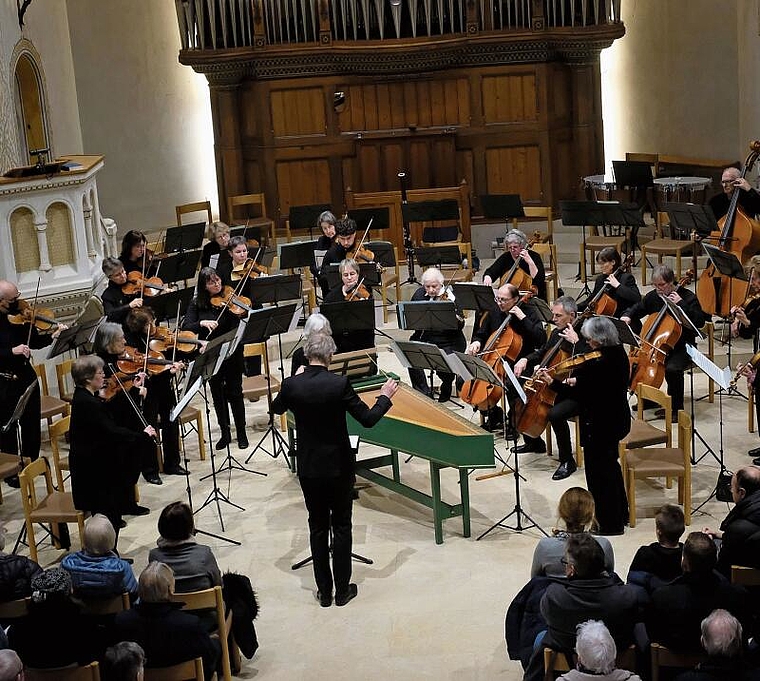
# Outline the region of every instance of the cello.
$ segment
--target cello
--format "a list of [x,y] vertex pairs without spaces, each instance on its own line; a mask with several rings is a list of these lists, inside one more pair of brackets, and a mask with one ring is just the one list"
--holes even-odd
[[[663,304],[659,312],[650,314],[645,321],[641,333],[641,347],[631,347],[629,354],[629,359],[631,367],[630,390],[635,391],[637,385],[641,382],[652,387],[658,388],[662,385],[665,375],[665,363],[667,356],[679,341],[682,330],[681,323],[669,314],[667,305]],[[689,284],[693,278],[694,272],[690,269],[678,283],[678,286],[684,286]]]
[[[744,213],[738,204],[741,189],[737,186],[732,194],[728,212],[717,224],[722,228],[719,232],[711,232],[709,239],[717,242],[720,249],[734,254],[743,265],[753,255],[760,250],[760,223]],[[699,302],[704,312],[724,316],[728,315],[733,303],[744,299],[744,283],[740,280],[732,279],[718,272],[711,261],[701,274],[697,284],[696,291]],[[751,151],[745,160],[740,177],[742,180],[752,168],[760,153],[760,140],[755,140],[750,143]]]
[[[522,338],[510,325],[512,315],[511,310],[497,330],[493,332],[479,354],[485,363],[489,365],[496,375],[502,380],[505,376],[502,359],[516,360],[522,348],[523,342]],[[500,386],[491,384],[481,380],[473,379],[465,381],[459,392],[460,399],[481,411],[489,409],[497,405],[502,397],[503,391]],[[533,291],[528,291],[519,300],[514,307],[526,302],[534,295]]]
[[[533,284],[533,279],[529,273],[520,268],[520,264],[523,259],[519,254],[514,260],[513,265],[501,279],[498,285],[512,284],[517,287],[520,291],[532,290],[534,294],[538,291],[537,287]],[[531,249],[534,245],[542,240],[543,236],[540,231],[535,231],[525,247],[525,251]]]
[[[609,295],[610,283],[605,283],[600,289],[587,303],[587,310],[591,310],[593,314],[600,315],[613,316],[617,310],[617,301]],[[610,275],[606,276],[612,276],[618,279],[622,273],[629,273],[633,260],[633,253],[630,253],[617,269]]]

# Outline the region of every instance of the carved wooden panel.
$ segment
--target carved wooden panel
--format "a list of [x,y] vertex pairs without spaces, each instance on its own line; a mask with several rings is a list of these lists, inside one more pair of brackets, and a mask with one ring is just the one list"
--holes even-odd
[[291,205],[306,205],[331,202],[331,191],[328,159],[316,159],[314,160],[306,160],[280,161],[276,163],[276,176],[279,195],[279,207],[281,216],[288,214]]
[[289,137],[301,135],[324,135],[326,127],[324,90],[320,87],[280,89],[270,91],[270,102],[273,132],[275,137]]
[[537,145],[529,146],[515,146],[495,147],[486,149],[485,155],[487,186],[487,194],[514,193],[519,194],[524,202],[539,201],[541,197],[541,155]]
[[536,76],[534,72],[513,74],[501,74],[484,76],[481,81],[481,94],[484,120],[485,124],[532,122],[538,120],[538,109],[536,81]]

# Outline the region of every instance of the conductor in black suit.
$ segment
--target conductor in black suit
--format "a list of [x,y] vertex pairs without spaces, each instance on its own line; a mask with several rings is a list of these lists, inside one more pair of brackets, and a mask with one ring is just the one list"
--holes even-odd
[[[332,604],[334,583],[336,605],[343,606],[357,595],[357,586],[350,583],[351,571],[352,527],[351,522],[355,459],[350,445],[345,414],[350,413],[363,427],[373,427],[391,407],[391,398],[398,388],[398,383],[390,379],[384,384],[375,404],[371,409],[360,399],[346,377],[330,373],[327,369],[335,349],[335,343],[329,335],[315,334],[308,340],[304,351],[309,364],[302,372],[283,381],[280,392],[272,403],[272,412],[280,415],[289,409],[295,416],[297,439],[296,453],[298,474],[309,516],[310,540],[318,600],[323,608]],[[333,532],[333,560],[334,580],[329,558],[329,528]]]

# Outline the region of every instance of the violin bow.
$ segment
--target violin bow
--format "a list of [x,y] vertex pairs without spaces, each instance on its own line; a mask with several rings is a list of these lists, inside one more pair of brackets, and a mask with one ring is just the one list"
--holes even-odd
[[370,229],[374,219],[374,215],[369,221],[361,240],[360,240],[359,244],[356,249],[357,253],[361,249]]
[[27,341],[26,345],[29,346],[31,342],[32,329],[34,328],[34,323],[36,310],[38,299],[39,285],[40,287],[41,277],[38,277],[38,281],[36,287],[34,300],[32,306],[32,310],[29,329],[28,334]]
[[365,280],[364,276],[354,287],[351,293],[347,299],[346,298],[347,302],[348,302],[352,301],[358,290],[363,284]]
[[[134,401],[128,390],[125,387],[118,375],[118,370],[111,362],[108,365],[112,372],[112,376],[114,377],[135,413],[142,424],[146,428],[150,425],[145,418],[142,412]],[[157,438],[153,437],[153,439],[157,441]]]

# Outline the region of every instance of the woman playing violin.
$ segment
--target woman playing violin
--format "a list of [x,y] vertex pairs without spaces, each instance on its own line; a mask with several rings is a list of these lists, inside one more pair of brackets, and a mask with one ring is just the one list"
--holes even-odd
[[[464,325],[464,318],[460,318],[460,329],[437,331],[430,330],[422,331],[415,331],[409,340],[426,342],[435,345],[447,353],[455,351],[464,352],[467,345],[466,340],[461,330]],[[431,301],[446,300],[444,288],[445,278],[441,271],[436,268],[429,268],[423,272],[421,277],[422,285],[412,296],[411,301]],[[409,368],[410,381],[413,387],[427,396],[432,397],[431,389],[427,382],[424,370]],[[455,378],[455,374],[440,372],[436,373],[441,382],[439,402],[446,402],[451,398],[452,388]]]
[[[218,268],[231,258],[227,249],[230,238],[230,228],[226,223],[219,221],[215,221],[210,226],[208,236],[210,240],[203,248],[201,258],[201,267],[206,267],[211,266]],[[217,256],[212,266],[211,260],[213,256]]]
[[101,267],[109,282],[101,297],[105,314],[107,321],[124,324],[129,313],[133,309],[142,307],[144,299],[137,294],[131,295],[123,293],[122,288],[127,282],[127,273],[121,260],[112,257],[108,257],[103,260]]
[[150,260],[146,258],[147,238],[143,232],[136,230],[130,230],[123,236],[119,259],[122,263],[127,274],[133,271],[142,271],[144,263]]
[[[224,449],[231,443],[231,437],[229,403],[236,430],[238,448],[247,448],[245,408],[242,391],[243,361],[243,345],[240,344],[233,355],[224,361],[220,371],[209,380],[217,420],[221,431],[221,438],[216,444],[216,449]],[[221,310],[211,305],[212,297],[221,294],[223,287],[222,281],[215,269],[206,267],[201,270],[198,277],[198,290],[196,298],[191,302],[185,316],[182,328],[197,333],[202,340],[210,340],[237,328],[240,320],[227,309]]]
[[502,276],[508,272],[519,259],[518,267],[529,274],[533,281],[533,285],[537,287],[537,295],[546,301],[546,289],[544,265],[540,255],[534,251],[527,249],[528,240],[523,231],[516,229],[511,229],[506,234],[504,242],[505,252],[490,267],[485,270],[483,277],[483,284],[489,286],[500,280]]
[[[324,299],[325,304],[340,302],[347,300],[356,300],[373,299],[371,288],[360,282],[359,277],[359,265],[353,260],[343,260],[339,266],[342,284],[332,289]],[[366,330],[345,331],[341,333],[334,333],[333,337],[337,347],[337,352],[341,353],[370,348],[374,347],[374,328]]]
[[[629,272],[624,271],[618,272],[622,266],[622,257],[614,247],[605,247],[596,254],[596,261],[602,273],[596,278],[593,291],[589,299],[594,299],[604,287],[606,293],[616,304],[615,312],[611,315],[619,319],[624,311],[641,300],[641,295],[634,276]],[[577,307],[581,312],[585,309],[587,301]]]
[[628,514],[628,507],[621,468],[618,462],[618,443],[630,431],[630,412],[627,401],[627,389],[630,370],[628,357],[621,343],[615,325],[606,317],[592,317],[583,323],[580,334],[586,338],[590,349],[601,351],[601,357],[586,362],[574,369],[573,377],[562,381],[552,380],[551,387],[560,396],[566,396],[576,400],[581,406],[580,432],[584,455],[587,486],[594,499],[600,535],[622,534]]
[[[324,300],[330,291],[327,273],[332,265],[340,263],[347,258],[347,253],[354,247],[357,236],[357,227],[356,223],[353,219],[348,218],[339,220],[335,224],[335,237],[333,245],[328,249],[323,259],[318,280],[322,289]],[[339,348],[338,352],[342,352]]]
[[[31,350],[48,346],[66,326],[60,324],[52,326],[53,334],[44,334],[28,322],[20,323],[11,323],[10,317],[21,312],[20,305],[30,305],[21,300],[18,289],[12,282],[0,279],[0,421],[4,425],[12,415],[18,401],[30,384],[37,382],[37,377],[31,361]],[[41,438],[40,429],[40,391],[35,387],[28,404],[19,421],[22,437],[22,454],[33,460],[39,456]],[[18,448],[16,428],[0,434],[0,450],[7,453],[18,454]],[[7,478],[8,482],[13,486],[18,486],[17,478]]]
[[[179,442],[180,435],[179,420],[170,421],[170,412],[176,405],[176,398],[171,379],[185,368],[183,362],[174,362],[159,373],[148,375],[148,392],[143,404],[143,413],[147,422],[160,432],[164,466],[164,474],[169,475],[186,475],[187,471],[181,465]],[[127,340],[128,344],[142,353],[146,352],[155,322],[154,314],[150,308],[133,309],[128,315],[126,324],[128,329]]]

